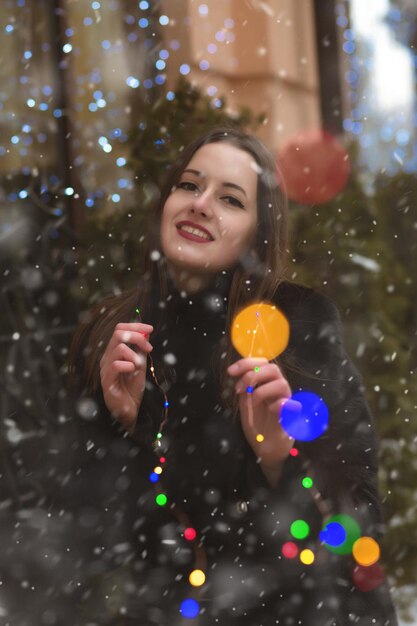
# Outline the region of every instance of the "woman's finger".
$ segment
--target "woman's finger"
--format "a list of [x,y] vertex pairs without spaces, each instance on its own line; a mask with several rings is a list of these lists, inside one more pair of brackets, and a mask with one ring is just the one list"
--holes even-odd
[[[111,355],[111,360],[122,360],[129,361],[137,365],[144,365],[146,362],[146,354],[140,353],[137,352],[124,343],[120,343],[122,344],[117,345]],[[153,347],[146,342],[145,349],[141,352],[148,352]]]
[[116,360],[109,364],[106,368],[102,369],[100,373],[101,383],[103,390],[109,389],[115,382],[118,378],[120,374],[126,374],[135,372],[137,370],[137,366],[133,362],[120,360]]
[[153,332],[154,328],[152,325],[136,322],[131,323],[118,323],[115,327],[115,331],[120,330],[124,331],[139,332],[145,332],[149,333]]
[[106,360],[113,355],[115,349],[120,345],[126,345],[128,344],[136,346],[141,350],[145,352],[149,352],[152,351],[153,347],[141,333],[118,329],[120,330],[114,332],[112,337],[103,355],[102,360]]
[[281,413],[282,407],[289,398],[290,397],[284,397],[277,400],[267,405],[269,410],[273,413],[277,415],[277,417],[280,417]]
[[137,369],[134,363],[127,361],[114,361],[108,369],[107,372],[104,372],[102,378],[101,377],[102,386],[107,389],[114,387],[114,382],[117,378],[118,374],[123,373],[132,373]]
[[291,390],[289,385],[285,379],[275,380],[271,382],[265,383],[256,388],[251,395],[258,401],[263,401],[271,404],[288,399],[291,395]]
[[134,336],[145,338],[145,335],[148,336],[153,332],[153,327],[149,325],[137,323],[118,323],[115,327],[106,349],[111,349],[118,343],[122,342],[127,343],[131,343],[131,337],[136,337]]
[[[124,343],[119,343],[112,350],[105,353],[100,362],[100,370],[104,373],[112,364],[115,360],[127,361],[131,362],[137,367],[146,363],[146,357],[140,352],[136,352]],[[151,350],[145,346],[145,352],[147,353]]]
[[[108,385],[111,382],[121,373],[128,372],[132,372],[142,367],[146,367],[147,355],[142,352],[138,353],[136,352],[125,344],[120,344],[113,348],[115,349],[100,361],[100,373],[102,384]],[[128,363],[130,366],[124,369],[116,368],[114,365],[121,362]]]
[[282,380],[286,381],[279,368],[275,363],[268,363],[257,370],[259,371],[250,370],[243,374],[236,384],[236,387],[240,387],[243,391],[249,386],[255,387],[255,385],[261,385],[266,382],[274,380]]
[[131,344],[139,346],[137,347],[152,346],[147,340],[145,336],[141,332],[137,332],[128,330],[118,330],[113,334],[114,340],[113,345],[124,344]]
[[235,362],[227,368],[228,374],[232,376],[240,376],[244,374],[247,370],[253,370],[256,366],[263,367],[268,363],[268,359],[261,357],[248,357]]

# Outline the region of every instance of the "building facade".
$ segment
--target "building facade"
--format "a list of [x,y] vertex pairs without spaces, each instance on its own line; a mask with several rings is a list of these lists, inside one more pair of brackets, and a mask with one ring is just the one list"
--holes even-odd
[[[53,190],[69,206],[78,206],[74,214],[96,206],[110,212],[134,199],[133,177],[126,164],[129,157],[128,133],[140,122],[143,101],[163,97],[174,100],[176,79],[182,75],[216,102],[224,98],[231,113],[243,105],[265,116],[265,122],[257,132],[275,155],[283,144],[300,131],[323,128],[337,136],[358,141],[366,165],[374,172],[382,168],[415,168],[415,58],[410,23],[415,25],[415,15],[409,12],[414,3],[373,0],[365,5],[358,0],[208,0],[141,0],[134,3],[127,0],[40,0],[8,0],[3,9],[4,26],[0,44],[1,65],[0,120],[0,176],[3,181],[1,197],[9,205],[26,198],[31,179],[37,178],[41,193]],[[389,68],[383,50],[398,60]]]

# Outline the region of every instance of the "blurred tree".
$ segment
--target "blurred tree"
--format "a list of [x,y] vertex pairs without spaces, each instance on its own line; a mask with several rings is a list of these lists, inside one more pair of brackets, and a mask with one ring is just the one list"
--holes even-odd
[[356,146],[350,147],[351,175],[346,188],[330,202],[317,206],[303,206],[291,203],[291,246],[294,280],[319,289],[335,301],[341,313],[346,348],[363,376],[366,395],[376,420],[381,439],[381,493],[384,499],[387,529],[384,545],[384,560],[392,580],[398,586],[414,583],[417,566],[417,545],[415,485],[417,481],[417,446],[412,424],[417,404],[416,389],[411,380],[416,371],[417,281],[413,268],[417,267],[417,179],[415,175],[400,173],[393,177],[381,176],[376,180],[372,190],[366,192],[356,157]]

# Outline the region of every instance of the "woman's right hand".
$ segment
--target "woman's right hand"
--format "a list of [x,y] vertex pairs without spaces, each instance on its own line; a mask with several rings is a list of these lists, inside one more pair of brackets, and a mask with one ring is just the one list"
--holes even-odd
[[[147,365],[147,355],[154,347],[145,339],[153,330],[153,326],[141,323],[118,323],[100,361],[100,378],[105,403],[110,412],[118,419],[128,432],[133,432],[145,388]],[[127,344],[133,345],[134,349]]]

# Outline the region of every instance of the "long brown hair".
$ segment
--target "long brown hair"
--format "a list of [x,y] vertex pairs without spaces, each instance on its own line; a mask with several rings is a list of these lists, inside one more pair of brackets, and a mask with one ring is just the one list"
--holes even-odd
[[[167,294],[167,267],[160,240],[160,231],[162,214],[165,203],[172,190],[178,182],[183,171],[197,150],[208,143],[225,142],[249,153],[259,166],[257,186],[257,229],[253,249],[245,254],[236,266],[230,286],[226,324],[226,331],[213,354],[213,370],[223,398],[235,418],[238,412],[238,397],[232,393],[232,382],[226,374],[227,366],[242,357],[236,351],[230,341],[231,329],[234,318],[240,310],[252,302],[273,301],[274,295],[285,276],[287,255],[288,215],[286,196],[282,187],[282,179],[277,170],[277,166],[272,156],[260,140],[253,136],[232,128],[216,128],[206,133],[192,143],[181,152],[177,161],[171,166],[154,210],[150,212],[146,236],[142,252],[142,267],[146,268],[136,288],[108,298],[91,309],[75,332],[69,356],[69,373],[72,383],[82,384],[85,390],[94,393],[100,385],[99,361],[117,323],[131,321],[136,306],[140,307],[142,320],[153,325],[155,334],[163,323],[163,308],[157,328],[154,320],[149,319],[151,288],[156,278],[159,284],[161,301],[165,301]],[[81,351],[84,358],[80,361]]]

